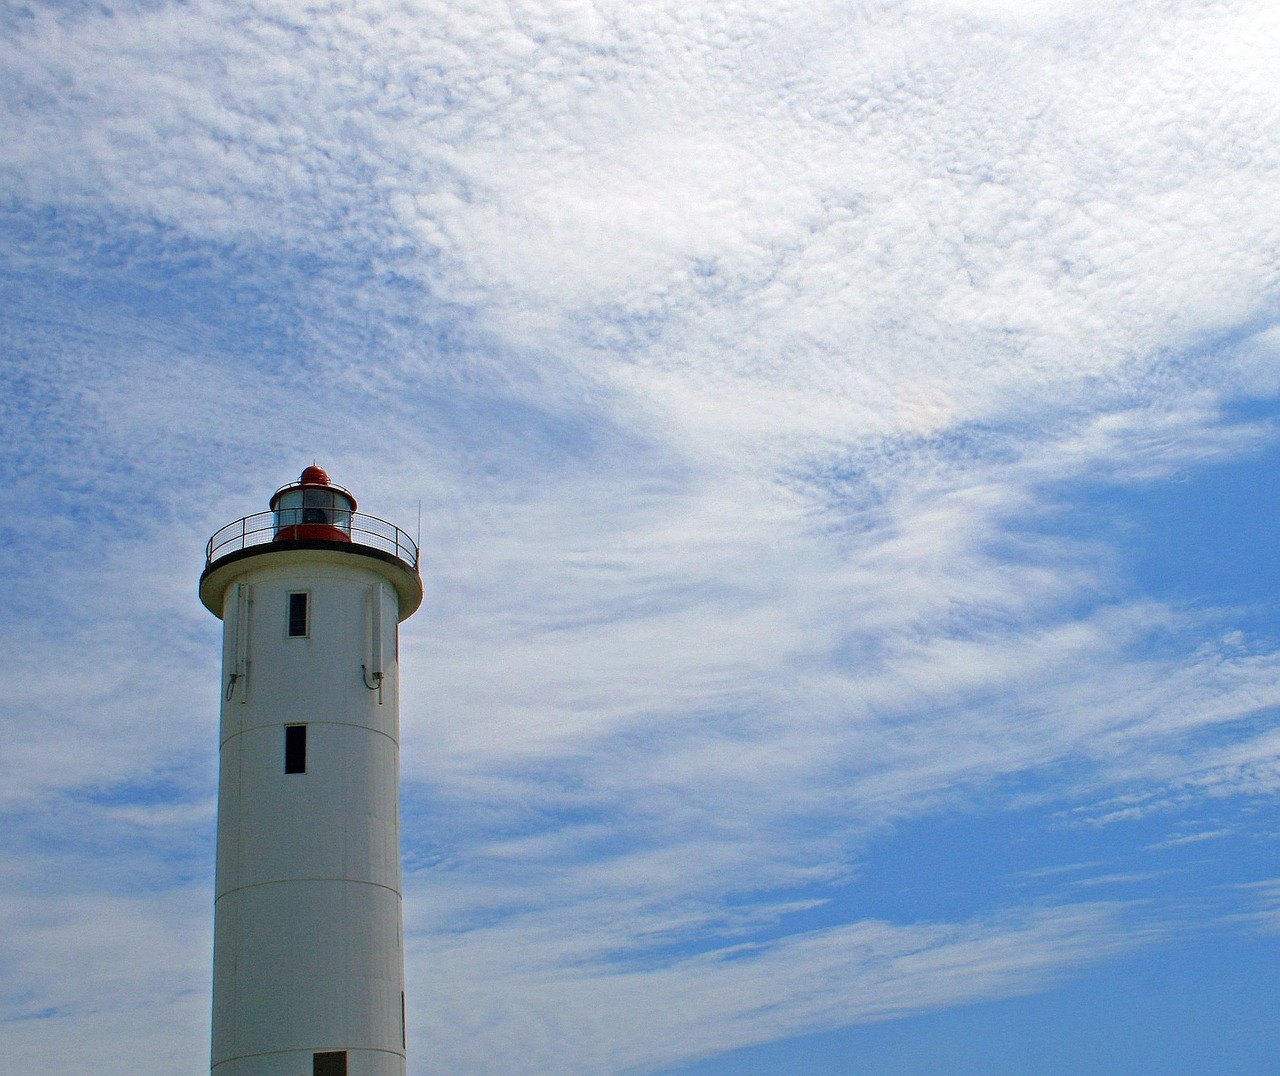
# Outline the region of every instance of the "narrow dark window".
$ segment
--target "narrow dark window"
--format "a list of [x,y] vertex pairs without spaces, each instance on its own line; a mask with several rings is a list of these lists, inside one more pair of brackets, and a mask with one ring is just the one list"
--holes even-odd
[[306,773],[307,763],[307,725],[285,725],[284,759],[284,773],[289,774]]
[[407,1049],[407,1034],[405,1004],[405,993],[401,990],[401,1010],[402,1032],[402,1048]]
[[336,1051],[334,1052],[320,1052],[313,1054],[313,1076],[347,1076],[347,1051]]
[[304,592],[290,592],[288,596],[288,615],[287,636],[292,637],[306,637],[308,633],[308,594]]

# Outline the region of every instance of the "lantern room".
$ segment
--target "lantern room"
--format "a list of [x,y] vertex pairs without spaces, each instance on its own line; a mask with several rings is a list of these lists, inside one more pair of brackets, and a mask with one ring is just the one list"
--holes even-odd
[[321,467],[311,465],[302,472],[298,481],[281,488],[271,498],[270,507],[274,515],[273,528],[273,541],[316,540],[351,542],[351,518],[357,504],[349,492],[331,483],[327,474]]

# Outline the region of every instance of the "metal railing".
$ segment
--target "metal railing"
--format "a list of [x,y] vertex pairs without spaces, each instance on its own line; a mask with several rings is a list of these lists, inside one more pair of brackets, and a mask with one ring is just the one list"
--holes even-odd
[[305,531],[310,528],[323,527],[335,528],[349,537],[353,544],[374,548],[391,554],[417,572],[419,551],[416,543],[401,529],[382,519],[361,513],[334,508],[290,508],[250,515],[221,528],[210,539],[206,547],[206,566],[225,556],[248,548],[272,543],[280,532],[299,528],[304,532],[297,537],[307,537]]

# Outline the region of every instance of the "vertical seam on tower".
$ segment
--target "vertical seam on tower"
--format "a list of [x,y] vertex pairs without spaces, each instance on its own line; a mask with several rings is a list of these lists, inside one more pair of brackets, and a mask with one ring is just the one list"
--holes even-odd
[[[238,967],[241,942],[241,902],[235,901],[230,905],[234,919],[232,973],[232,1039],[238,1057],[240,1049],[238,1019],[239,1011],[238,990],[239,986]],[[245,841],[243,808],[237,811],[237,837],[235,863],[237,889],[242,878],[244,869],[243,861]],[[237,772],[237,806],[242,807],[244,800],[243,769],[245,742],[241,736],[236,746]]]

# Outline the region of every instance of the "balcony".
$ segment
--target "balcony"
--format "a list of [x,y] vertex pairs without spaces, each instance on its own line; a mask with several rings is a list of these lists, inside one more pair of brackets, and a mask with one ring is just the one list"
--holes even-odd
[[417,544],[403,530],[384,520],[365,514],[334,507],[290,507],[247,516],[223,527],[212,536],[206,546],[206,573],[215,562],[233,554],[278,542],[316,540],[337,543],[349,542],[353,545],[389,554],[416,575],[418,571],[419,550]]

